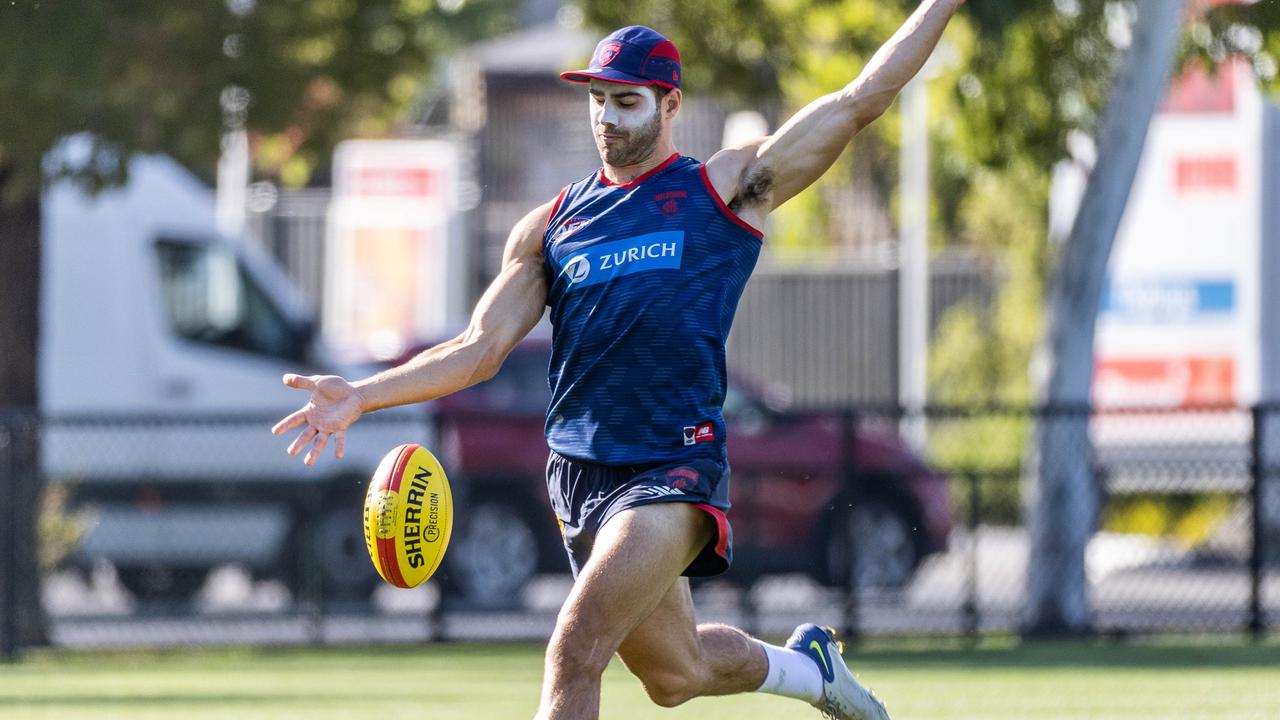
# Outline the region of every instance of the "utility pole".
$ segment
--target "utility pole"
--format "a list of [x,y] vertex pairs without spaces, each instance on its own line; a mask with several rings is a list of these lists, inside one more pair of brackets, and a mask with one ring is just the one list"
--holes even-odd
[[923,411],[927,400],[927,371],[929,304],[928,248],[929,186],[929,157],[927,72],[920,72],[902,91],[901,198],[899,257],[899,403],[905,412],[900,427],[901,435],[917,453],[923,452],[926,444],[926,425]]

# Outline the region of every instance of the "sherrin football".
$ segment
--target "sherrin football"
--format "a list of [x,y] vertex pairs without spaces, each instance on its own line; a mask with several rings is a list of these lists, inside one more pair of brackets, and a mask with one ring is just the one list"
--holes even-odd
[[389,452],[381,461],[370,483],[365,500],[363,517],[365,538],[372,562],[380,576],[390,584],[403,588],[412,588],[426,581],[439,568],[451,536],[453,507],[450,486],[441,465],[431,452],[418,444],[404,444]]

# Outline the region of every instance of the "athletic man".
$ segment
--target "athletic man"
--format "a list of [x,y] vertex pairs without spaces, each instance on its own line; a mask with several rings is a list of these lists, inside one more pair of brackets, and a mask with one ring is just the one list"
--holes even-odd
[[850,674],[831,631],[803,624],[783,648],[763,643],[730,626],[696,625],[687,577],[722,573],[730,563],[729,468],[724,449],[725,342],[741,291],[758,257],[766,215],[820,177],[860,130],[881,115],[927,59],[962,0],[926,0],[849,86],[808,105],[772,135],[720,151],[704,165],[675,151],[671,130],[682,101],[680,57],[673,44],[645,26],[624,27],[599,42],[588,69],[561,75],[568,82],[588,84],[591,126],[604,167],[525,216],[510,235],[499,275],[481,299],[466,332],[388,371],[353,384],[334,376],[285,376],[285,384],[311,392],[309,403],[274,426],[274,434],[305,425],[287,451],[295,455],[311,443],[304,462],[315,463],[331,438],[341,458],[346,428],[366,411],[438,398],[489,378],[548,307],[554,328],[546,434],[551,450],[546,472],[551,502],[561,522],[575,580],[547,650],[539,720],[586,720],[598,717],[601,674],[616,652],[656,703],[674,707],[694,697],[758,691],[805,699],[831,718],[888,719],[884,707]]

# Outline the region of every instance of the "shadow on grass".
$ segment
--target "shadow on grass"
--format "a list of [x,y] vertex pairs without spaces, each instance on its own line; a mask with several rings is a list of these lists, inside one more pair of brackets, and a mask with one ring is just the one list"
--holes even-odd
[[[68,707],[113,709],[171,705],[195,707],[227,705],[264,706],[286,706],[313,707],[317,699],[312,695],[261,694],[202,692],[172,692],[156,694],[73,694],[61,696],[20,697],[5,697],[4,704],[8,708],[29,709],[52,707]],[[347,701],[357,704],[368,700],[368,693],[335,694],[325,694],[324,702]]]
[[883,667],[952,667],[957,669],[1086,668],[1185,669],[1189,667],[1224,668],[1280,667],[1280,645],[1272,643],[1255,645],[1244,642],[1225,644],[1218,638],[1211,642],[1184,641],[1180,642],[1032,641],[1012,643],[1002,647],[932,647],[924,646],[894,649],[881,640],[863,647],[855,646],[846,649],[845,658]]

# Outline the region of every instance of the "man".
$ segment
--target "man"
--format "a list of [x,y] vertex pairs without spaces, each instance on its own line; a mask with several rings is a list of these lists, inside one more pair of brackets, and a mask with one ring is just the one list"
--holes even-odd
[[600,42],[588,69],[561,75],[568,82],[588,84],[591,125],[603,167],[527,215],[511,233],[499,274],[480,301],[467,331],[400,366],[354,384],[334,376],[285,376],[286,385],[310,391],[310,402],[275,425],[274,434],[305,426],[287,450],[314,464],[331,438],[341,458],[346,428],[366,411],[438,398],[494,376],[513,346],[538,322],[547,305],[554,328],[546,434],[551,450],[546,472],[551,501],[561,523],[575,579],[548,647],[538,720],[584,720],[598,717],[601,674],[616,652],[659,706],[676,706],[694,697],[760,691],[803,699],[834,719],[888,719],[883,706],[850,673],[830,630],[802,624],[784,648],[763,643],[730,626],[696,625],[687,576],[720,574],[731,560],[731,532],[727,521],[729,470],[724,448],[725,341],[741,291],[758,257],[766,215],[819,178],[860,130],[882,114],[927,59],[962,0],[926,0],[849,86],[808,105],[771,136],[720,151],[704,165],[676,153],[670,131],[682,101],[680,56],[672,43],[644,26],[623,27]]

